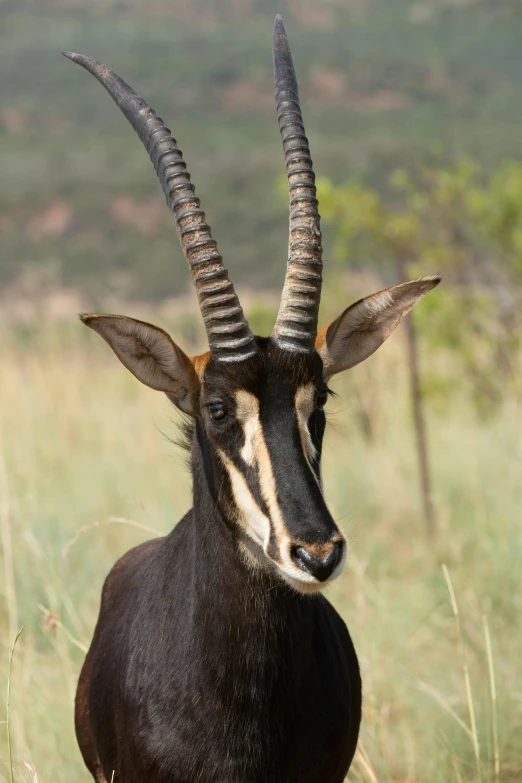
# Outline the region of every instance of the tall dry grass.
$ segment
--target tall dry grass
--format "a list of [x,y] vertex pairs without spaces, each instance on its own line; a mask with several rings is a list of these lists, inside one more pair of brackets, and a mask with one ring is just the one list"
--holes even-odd
[[[344,616],[354,637],[364,676],[364,718],[360,747],[348,779],[355,783],[385,781],[420,783],[522,780],[521,586],[522,536],[520,527],[522,446],[520,407],[514,392],[486,419],[479,419],[457,360],[444,355],[425,357],[445,377],[445,393],[427,398],[439,539],[428,545],[422,527],[406,379],[403,336],[399,331],[371,360],[333,383],[340,396],[328,402],[329,425],[324,460],[326,495],[352,546],[345,573],[328,593]],[[9,718],[14,780],[62,783],[89,781],[74,739],[72,709],[76,678],[95,623],[102,580],[119,554],[157,531],[168,531],[190,505],[190,481],[182,457],[161,433],[175,433],[175,414],[164,397],[139,385],[96,337],[73,322],[20,330],[3,330],[0,346],[0,403],[1,663],[0,687],[7,689],[9,655],[17,632],[24,623],[11,668]],[[5,743],[0,746],[0,781],[10,780],[9,754]],[[360,426],[361,406],[372,425],[372,438],[365,436]]]

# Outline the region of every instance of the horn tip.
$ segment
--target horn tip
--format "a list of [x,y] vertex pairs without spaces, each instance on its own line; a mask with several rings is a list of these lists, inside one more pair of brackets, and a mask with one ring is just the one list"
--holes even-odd
[[101,63],[94,59],[84,55],[75,52],[63,51],[62,54],[68,59],[80,65],[86,69],[92,72],[101,66]]
[[79,57],[82,57],[76,53],[69,51],[62,51],[62,55],[69,59],[73,61],[77,61]]
[[275,39],[278,36],[282,36],[286,37],[286,30],[283,18],[281,14],[277,14],[274,21],[274,26],[273,30]]

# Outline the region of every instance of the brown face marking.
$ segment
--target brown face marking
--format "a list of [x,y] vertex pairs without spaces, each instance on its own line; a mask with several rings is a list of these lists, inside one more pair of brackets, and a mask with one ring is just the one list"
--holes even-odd
[[329,325],[325,326],[317,334],[315,342],[315,348],[317,352],[322,356],[326,341],[327,330]]
[[296,541],[295,544],[304,546],[308,551],[320,560],[324,560],[332,551],[336,543],[342,542],[346,541],[340,532],[339,535],[332,540],[312,545],[306,542],[302,542]]
[[191,358],[196,373],[201,383],[202,382],[205,370],[208,363],[210,361],[211,355],[210,351],[205,353]]

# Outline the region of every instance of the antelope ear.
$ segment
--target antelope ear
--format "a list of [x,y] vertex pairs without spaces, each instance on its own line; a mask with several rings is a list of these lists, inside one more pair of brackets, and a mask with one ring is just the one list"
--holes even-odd
[[440,282],[441,278],[434,275],[403,283],[373,294],[355,303],[348,308],[336,319],[318,333],[316,340],[316,349],[322,359],[326,379],[361,362],[373,353],[386,339],[398,325],[402,319],[420,299]]
[[194,393],[199,387],[199,380],[191,359],[178,347],[164,330],[150,324],[124,316],[83,314],[79,317],[85,324],[100,334],[110,346],[123,364],[136,378],[149,387],[166,393],[170,400],[185,413],[194,414],[193,403]]

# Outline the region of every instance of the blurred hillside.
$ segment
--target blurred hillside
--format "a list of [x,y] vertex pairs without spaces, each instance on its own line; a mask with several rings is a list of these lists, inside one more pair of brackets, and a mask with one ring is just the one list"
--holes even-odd
[[[99,85],[83,71],[59,56],[62,49],[76,50],[105,61],[123,75],[165,119],[180,144],[218,242],[235,279],[254,287],[279,285],[284,275],[287,222],[286,199],[276,186],[284,168],[274,108],[271,63],[271,28],[276,11],[284,13],[300,80],[303,109],[317,172],[338,184],[351,179],[386,192],[390,171],[400,166],[412,170],[422,161],[445,165],[465,154],[489,170],[508,157],[522,158],[522,86],[520,62],[521,4],[504,0],[324,0],[320,4],[307,0],[127,0],[3,0],[0,4],[0,66],[2,93],[0,108],[0,286],[5,290],[40,292],[58,286],[74,287],[100,305],[109,294],[151,299],[186,291],[189,279],[154,172],[136,136]],[[326,257],[333,247],[325,237]]]

